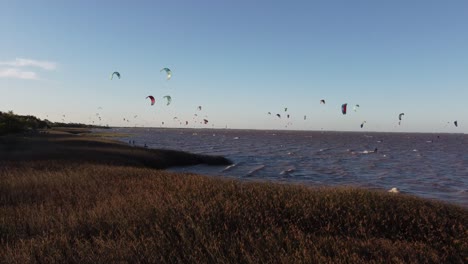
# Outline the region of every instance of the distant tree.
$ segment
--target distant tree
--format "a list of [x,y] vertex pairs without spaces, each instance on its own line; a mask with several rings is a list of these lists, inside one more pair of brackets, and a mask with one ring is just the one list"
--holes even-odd
[[55,127],[66,127],[89,128],[107,128],[102,126],[94,126],[76,123],[55,123],[48,120],[41,120],[34,116],[28,115],[27,116],[15,115],[12,110],[5,113],[0,111],[0,135],[12,133],[18,133],[30,130],[45,129]]

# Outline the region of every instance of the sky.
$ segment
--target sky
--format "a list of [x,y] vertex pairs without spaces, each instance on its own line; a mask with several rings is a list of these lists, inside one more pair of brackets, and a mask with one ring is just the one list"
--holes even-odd
[[[117,1],[41,1],[1,0],[0,8],[0,111],[13,111],[18,114],[29,114],[55,121],[90,123],[114,126],[134,126],[157,127],[180,127],[200,127],[260,129],[468,133],[468,113],[466,103],[468,96],[468,1],[399,0],[387,1],[363,0],[285,1]],[[160,70],[165,67],[172,69],[172,77],[169,81]],[[340,106],[348,103],[348,114],[342,115]],[[121,79],[108,77],[115,71],[121,72]],[[168,94],[173,98],[169,106],[162,98]],[[147,95],[156,97],[156,104],[151,106]],[[204,118],[209,120],[207,126],[199,123]],[[405,113],[399,126],[399,113]],[[326,104],[319,104],[325,98]],[[357,103],[360,107],[353,111]]]

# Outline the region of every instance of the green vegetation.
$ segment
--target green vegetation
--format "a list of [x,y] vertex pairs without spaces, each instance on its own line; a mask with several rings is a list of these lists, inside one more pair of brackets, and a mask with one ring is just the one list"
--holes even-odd
[[39,119],[33,116],[22,116],[16,115],[11,111],[6,113],[0,112],[0,135],[11,133],[17,133],[29,130],[50,128],[48,122]]
[[64,123],[52,122],[48,120],[42,120],[30,115],[24,116],[14,114],[12,110],[6,113],[0,111],[0,135],[13,134],[22,132],[35,131],[39,129],[48,129],[56,127],[82,128],[107,128],[109,127],[94,126],[76,123]]
[[0,250],[1,262],[10,263],[140,263],[256,263],[260,262],[279,263],[468,263],[468,212],[466,208],[405,195],[348,188],[308,188],[303,186],[247,182],[188,174],[173,173],[157,169],[171,166],[203,163],[220,164],[227,161],[219,157],[209,157],[174,151],[146,150],[84,134],[78,135],[53,130],[46,134],[0,137]]

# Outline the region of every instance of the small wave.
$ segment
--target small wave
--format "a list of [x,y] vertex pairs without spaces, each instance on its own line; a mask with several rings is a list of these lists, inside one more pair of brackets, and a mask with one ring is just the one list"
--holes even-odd
[[256,167],[249,171],[246,176],[252,176],[252,175],[266,167],[265,165],[260,165]]
[[366,150],[358,152],[356,153],[361,154],[370,154],[378,152],[377,151],[377,149],[373,149],[375,150]]
[[281,175],[288,175],[293,172],[296,171],[294,168],[289,168],[289,169],[281,171],[280,174]]
[[233,164],[228,166],[224,168],[221,172],[224,172],[229,171],[234,168],[238,166],[238,165],[242,163],[235,163]]
[[232,139],[237,140],[239,139],[239,137],[235,137]]

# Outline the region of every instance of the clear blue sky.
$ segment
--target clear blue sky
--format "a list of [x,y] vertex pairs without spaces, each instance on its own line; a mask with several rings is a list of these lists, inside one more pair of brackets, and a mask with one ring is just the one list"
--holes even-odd
[[[7,1],[0,1],[0,111],[12,110],[20,114],[32,114],[60,122],[64,114],[66,121],[90,123],[93,119],[97,123],[96,113],[100,113],[102,124],[140,126],[178,126],[173,120],[175,116],[193,126],[193,115],[208,116],[209,126],[234,128],[283,129],[291,121],[287,129],[336,130],[353,131],[468,132],[468,1],[405,1],[348,1],[129,1]],[[172,80],[167,81],[160,70],[164,66],[173,70]],[[123,77],[119,80],[108,80],[112,71],[119,71]],[[340,109],[342,103],[349,103],[348,115],[342,115]],[[174,101],[167,107],[161,98],[170,94]],[[149,106],[148,95],[156,96],[156,106]],[[398,115],[405,112],[402,123],[398,126]],[[361,107],[356,113],[351,109],[356,103]],[[363,120],[368,121],[362,130],[359,126]],[[285,118],[285,106],[292,118]],[[277,112],[283,115],[282,120],[274,117]],[[326,105],[319,105],[320,98],[326,100]],[[122,118],[128,118],[133,121],[127,124]],[[197,105],[203,106],[202,111],[197,111]],[[452,125],[458,119],[459,127]]]

